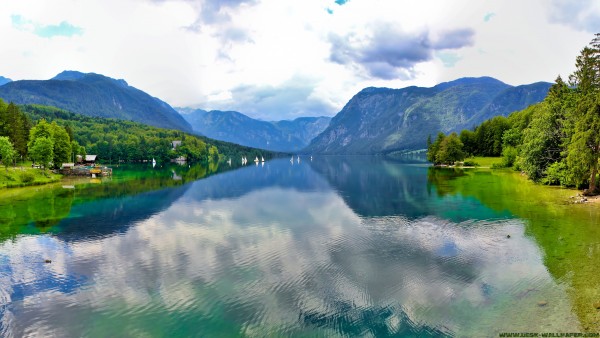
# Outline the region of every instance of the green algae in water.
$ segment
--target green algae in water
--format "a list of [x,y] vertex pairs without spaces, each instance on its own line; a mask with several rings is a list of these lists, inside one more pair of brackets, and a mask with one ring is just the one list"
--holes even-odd
[[571,197],[577,194],[575,190],[539,185],[527,180],[518,173],[502,170],[449,170],[438,168],[431,168],[429,172],[430,182],[437,187],[440,194],[460,195],[466,197],[474,197],[489,208],[499,211],[506,211],[524,220],[526,225],[526,234],[534,239],[542,251],[545,265],[554,278],[569,286],[568,291],[576,313],[580,320],[583,330],[595,332],[600,330],[600,313],[592,305],[600,299],[600,226],[600,204],[593,203],[585,204],[571,204]]

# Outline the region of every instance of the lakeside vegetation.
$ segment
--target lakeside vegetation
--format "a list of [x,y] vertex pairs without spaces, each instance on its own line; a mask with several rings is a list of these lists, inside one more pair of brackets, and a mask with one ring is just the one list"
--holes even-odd
[[466,130],[448,135],[439,132],[435,140],[428,139],[428,159],[435,164],[452,164],[469,156],[502,156],[502,163],[497,167],[508,167],[525,173],[531,180],[545,184],[581,188],[586,187],[584,194],[593,195],[600,193],[598,185],[598,168],[600,156],[600,33],[595,35],[589,46],[584,47],[576,60],[576,71],[569,76],[568,84],[559,75],[543,102],[531,106],[521,111],[514,112],[507,117],[498,116],[484,122],[472,130]]
[[[19,106],[12,103],[7,104],[0,99],[0,160],[6,169],[0,176],[0,188],[42,184],[59,181],[60,176],[47,170],[60,168],[62,164],[76,161],[76,155],[97,154],[97,160],[103,163],[130,163],[150,161],[154,158],[158,163],[167,163],[174,159],[183,158],[189,163],[215,163],[232,158],[237,159],[243,156],[250,158],[257,157],[272,158],[272,152],[237,145],[190,134],[176,130],[163,129],[134,122],[108,118],[91,117],[69,112],[53,107],[37,105],[27,105]],[[32,169],[30,160],[43,170]],[[173,146],[173,141],[181,141],[177,146]]]

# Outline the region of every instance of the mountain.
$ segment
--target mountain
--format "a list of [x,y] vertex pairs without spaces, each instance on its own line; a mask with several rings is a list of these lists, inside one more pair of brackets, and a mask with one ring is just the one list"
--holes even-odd
[[543,82],[514,87],[490,77],[464,78],[427,88],[413,86],[400,89],[378,88],[366,88],[357,93],[331,121],[328,128],[314,139],[304,151],[309,152],[329,154],[368,154],[420,149],[425,149],[428,135],[434,136],[440,131],[446,133],[472,128],[490,117],[500,115],[505,116],[514,111],[523,109],[532,104],[542,101],[545,97],[551,84]]
[[181,130],[187,132],[191,132],[192,128],[173,108],[166,103],[140,90],[128,85],[124,80],[119,80],[93,73],[83,73],[75,71],[65,71],[49,80],[23,80],[10,82],[0,87],[0,98],[7,102],[11,101],[20,104],[37,104],[53,106],[83,115],[130,120],[158,127]]
[[199,109],[177,108],[183,117],[190,123],[194,131],[208,137],[247,146],[275,151],[292,152],[302,149],[307,146],[312,139],[323,131],[329,125],[330,117],[306,117],[298,118],[292,121],[278,121],[272,122],[257,120],[235,111],[207,111]]
[[12,82],[12,80],[8,78],[1,76],[0,77],[0,86],[1,86],[7,83]]

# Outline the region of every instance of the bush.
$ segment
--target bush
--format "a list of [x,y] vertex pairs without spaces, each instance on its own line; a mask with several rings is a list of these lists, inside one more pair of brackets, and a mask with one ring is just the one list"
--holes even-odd
[[476,167],[480,166],[479,165],[477,162],[469,160],[465,161],[464,160],[463,166]]
[[35,175],[29,170],[25,170],[20,173],[20,178],[23,183],[30,183],[34,181],[35,179]]
[[502,151],[502,167],[513,167],[517,158],[518,154],[518,153],[517,149],[511,146],[506,146]]

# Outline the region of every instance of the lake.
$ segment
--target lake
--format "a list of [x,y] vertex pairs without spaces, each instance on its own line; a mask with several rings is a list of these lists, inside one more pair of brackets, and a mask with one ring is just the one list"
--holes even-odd
[[0,335],[10,337],[32,336],[89,337],[128,336],[143,337],[180,336],[214,337],[221,336],[382,337],[497,336],[502,332],[598,332],[600,316],[593,303],[600,302],[600,239],[598,206],[566,204],[573,191],[533,185],[515,173],[501,171],[436,169],[418,161],[389,160],[373,157],[316,157],[291,164],[289,159],[279,159],[229,170],[225,167],[114,168],[113,178],[101,182],[84,180],[4,192],[0,201]]

